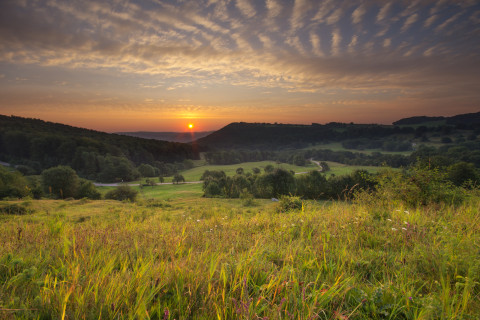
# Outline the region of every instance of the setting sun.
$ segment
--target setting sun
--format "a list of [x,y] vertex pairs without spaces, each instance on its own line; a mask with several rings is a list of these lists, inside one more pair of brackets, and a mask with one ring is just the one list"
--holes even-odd
[[188,128],[191,129],[193,129],[194,125],[190,123],[189,125],[188,123]]

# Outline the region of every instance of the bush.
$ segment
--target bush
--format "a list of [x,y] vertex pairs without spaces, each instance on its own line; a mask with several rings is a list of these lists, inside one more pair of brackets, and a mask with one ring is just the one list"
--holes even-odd
[[30,214],[34,212],[34,210],[30,209],[29,209],[23,205],[17,204],[9,204],[0,207],[0,212],[1,214],[14,215],[23,215]]
[[277,212],[288,212],[294,210],[298,210],[302,209],[303,205],[303,203],[300,197],[294,196],[282,196],[278,204],[277,209],[276,207]]
[[256,204],[253,194],[251,194],[246,188],[244,189],[243,189],[239,196],[243,203],[243,206],[247,207],[250,206],[255,206]]
[[86,198],[94,200],[98,200],[101,199],[101,193],[97,190],[95,186],[92,182],[87,180],[81,179],[80,184],[77,191],[76,196],[77,199]]
[[406,172],[395,172],[391,170],[386,170],[377,176],[377,182],[376,191],[372,192],[357,192],[356,197],[362,201],[371,201],[385,205],[394,201],[399,201],[410,207],[415,207],[441,203],[457,205],[463,201],[465,196],[461,189],[455,186],[452,182],[447,179],[447,174],[437,168],[426,167],[419,164]]
[[10,197],[17,198],[21,198],[29,195],[30,191],[27,180],[22,176],[20,172],[11,172],[2,166],[0,166],[0,199],[3,198]]
[[127,200],[133,202],[135,201],[138,193],[139,192],[126,185],[124,186],[120,186],[115,189],[110,191],[105,194],[105,199],[109,199],[121,201]]

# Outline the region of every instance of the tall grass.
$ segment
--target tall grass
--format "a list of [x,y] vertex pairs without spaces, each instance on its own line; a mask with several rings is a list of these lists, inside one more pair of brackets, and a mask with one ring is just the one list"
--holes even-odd
[[0,318],[39,319],[475,319],[480,317],[479,287],[480,277],[480,231],[479,198],[472,198],[462,206],[421,207],[412,211],[398,203],[376,206],[360,203],[305,203],[300,210],[281,213],[270,205],[250,208],[233,207],[228,200],[203,200],[192,206],[150,207],[146,205],[110,202],[39,202],[36,213],[28,216],[2,216],[0,227]]

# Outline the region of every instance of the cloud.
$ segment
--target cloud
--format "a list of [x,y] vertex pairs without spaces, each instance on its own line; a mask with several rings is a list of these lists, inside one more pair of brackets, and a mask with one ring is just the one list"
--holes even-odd
[[352,20],[353,24],[357,24],[361,22],[364,15],[365,15],[366,11],[365,7],[362,5],[361,5],[355,9],[352,14]]
[[334,29],[332,33],[331,40],[332,44],[331,49],[332,55],[335,56],[339,54],[340,52],[340,45],[342,38],[339,29]]
[[446,20],[435,28],[436,33],[437,32],[440,32],[444,30],[448,25],[452,23],[456,20],[461,16],[463,12],[459,12],[448,19]]
[[348,46],[348,49],[350,53],[354,53],[355,52],[355,48],[358,42],[358,37],[357,35],[353,35],[351,40]]
[[438,17],[437,15],[433,15],[431,16],[426,20],[425,21],[424,26],[425,28],[429,28]]
[[312,30],[310,33],[310,42],[312,46],[313,52],[316,56],[323,56],[323,53],[321,49],[321,44],[320,37]]
[[391,7],[393,3],[391,2],[387,2],[379,11],[376,17],[377,22],[380,22],[385,20],[386,19]]
[[342,8],[339,8],[334,11],[333,11],[331,15],[326,18],[326,21],[328,25],[332,25],[336,23],[340,20],[341,16],[343,13],[343,12]]
[[256,11],[252,4],[249,0],[236,0],[236,4],[237,8],[241,11],[243,15],[249,18],[251,18],[256,15]]
[[415,13],[416,14],[411,15],[406,19],[404,24],[403,25],[401,29],[401,32],[403,32],[407,31],[408,28],[418,20],[419,15]]
[[299,29],[303,27],[306,22],[305,19],[305,14],[312,8],[311,6],[311,2],[307,0],[295,0],[294,3],[292,15],[290,20],[291,28],[291,32],[295,32]]

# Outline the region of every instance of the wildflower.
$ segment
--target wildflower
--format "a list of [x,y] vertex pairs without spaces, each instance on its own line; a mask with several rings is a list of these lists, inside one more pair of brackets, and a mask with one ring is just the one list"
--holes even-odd
[[386,219],[390,222],[392,222],[392,220],[390,219]]
[[397,229],[396,228],[392,228],[391,227],[392,231],[397,231]]
[[408,222],[406,221],[404,221],[404,224],[408,225]]
[[197,222],[200,222],[202,220],[197,219]]
[[402,226],[402,230],[407,231],[407,229],[403,227]]
[[398,210],[397,208],[396,212],[400,212],[399,208]]
[[405,214],[409,214],[409,211],[405,210],[407,211],[404,211]]

